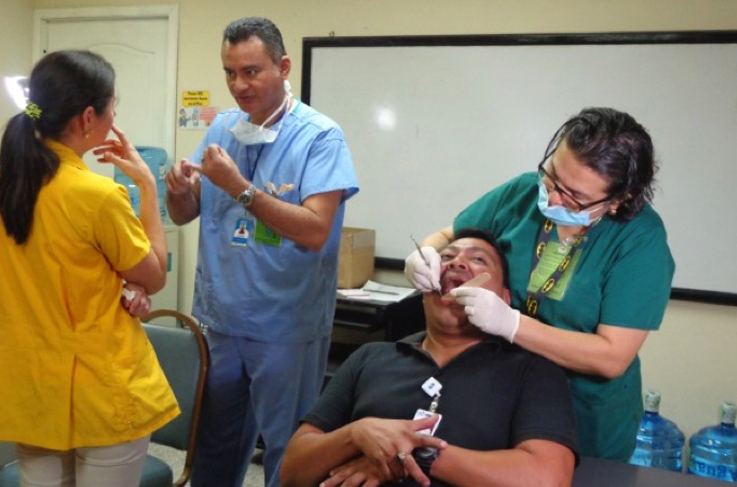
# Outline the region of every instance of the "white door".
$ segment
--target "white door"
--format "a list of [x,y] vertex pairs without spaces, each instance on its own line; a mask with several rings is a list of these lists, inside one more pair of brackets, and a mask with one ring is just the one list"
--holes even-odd
[[[135,145],[147,145],[163,147],[172,159],[174,152],[175,110],[176,102],[176,62],[177,6],[166,6],[162,7],[53,9],[39,9],[35,11],[34,62],[47,53],[63,49],[87,49],[102,55],[112,64],[116,72],[116,87],[120,102],[117,108],[116,122]],[[97,164],[89,154],[84,160],[93,171],[113,177],[113,166]]]
[[[135,145],[163,147],[167,152],[170,164],[174,154],[176,91],[176,74],[178,15],[177,5],[158,6],[63,9],[37,9],[34,13],[34,63],[46,53],[64,49],[86,49],[102,55],[113,65],[116,73],[116,88],[119,98],[116,123]],[[166,229],[167,244],[169,249],[167,286],[152,298],[152,308],[157,309],[164,308],[177,309],[178,293],[178,228],[173,226]],[[90,170],[113,178],[114,166],[97,163],[90,151],[84,158]]]

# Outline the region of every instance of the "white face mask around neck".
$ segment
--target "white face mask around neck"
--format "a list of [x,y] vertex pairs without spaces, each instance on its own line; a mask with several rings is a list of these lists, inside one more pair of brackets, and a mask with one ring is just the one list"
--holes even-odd
[[292,98],[291,87],[288,81],[284,80],[284,85],[286,92],[284,99],[277,109],[260,125],[253,124],[242,116],[231,129],[228,129],[238,141],[245,145],[263,144],[273,143],[276,139],[284,123],[284,117],[280,120],[278,128],[271,127],[267,129],[265,126],[278,115],[286,109],[288,110],[289,104]]

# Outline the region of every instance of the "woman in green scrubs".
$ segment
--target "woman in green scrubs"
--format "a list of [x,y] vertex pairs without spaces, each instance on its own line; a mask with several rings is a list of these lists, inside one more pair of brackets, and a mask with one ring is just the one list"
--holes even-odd
[[646,130],[629,115],[609,108],[587,108],[567,121],[554,135],[536,172],[523,174],[482,196],[458,215],[452,225],[424,239],[422,253],[415,251],[406,259],[405,274],[418,289],[428,292],[439,289],[440,257],[435,250],[444,247],[458,230],[472,226],[492,231],[508,263],[513,306],[509,307],[493,292],[475,288],[459,288],[453,291],[472,322],[481,329],[550,359],[567,370],[577,414],[581,454],[626,461],[634,450],[636,430],[642,413],[640,364],[637,354],[650,331],[659,328],[669,296],[674,267],[662,220],[650,205],[653,194],[653,177],[656,170],[652,142]]

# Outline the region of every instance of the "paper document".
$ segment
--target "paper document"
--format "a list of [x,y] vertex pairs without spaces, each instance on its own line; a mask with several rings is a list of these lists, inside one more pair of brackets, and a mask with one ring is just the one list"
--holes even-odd
[[371,299],[380,301],[393,302],[398,302],[404,299],[414,293],[416,289],[409,287],[404,287],[387,285],[372,281],[368,281],[361,290],[371,294]]
[[361,289],[338,289],[337,292],[338,297],[356,300],[371,300],[389,302],[398,302],[411,295],[415,292],[414,288],[387,285],[372,281],[368,281]]
[[370,299],[371,295],[370,293],[361,289],[337,289],[337,295],[342,298],[357,299]]

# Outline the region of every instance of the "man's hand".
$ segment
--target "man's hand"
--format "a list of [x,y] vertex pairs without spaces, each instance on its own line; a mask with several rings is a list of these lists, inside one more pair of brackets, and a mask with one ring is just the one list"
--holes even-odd
[[[440,285],[441,259],[436,249],[430,246],[426,246],[419,250],[415,250],[406,258],[405,263],[404,274],[413,286],[424,293],[429,293],[435,291],[440,291]],[[429,267],[425,260],[426,258],[429,263]]]
[[[373,418],[364,418],[354,423],[351,433],[351,439],[356,446],[379,470],[384,477],[391,478],[404,475],[404,469],[413,465],[419,469],[411,455],[413,448],[428,446],[442,449],[446,447],[448,443],[438,438],[419,434],[416,432],[432,427],[439,418],[436,414],[431,417],[419,420],[396,420]],[[405,458],[401,465],[398,461],[398,455],[401,452]]]
[[202,172],[212,183],[226,191],[232,196],[235,197],[243,191],[245,180],[240,173],[235,163],[225,150],[221,147],[215,144],[210,144],[203,153]]
[[150,312],[151,306],[151,300],[143,287],[128,282],[124,284],[123,294],[121,297],[121,303],[131,316],[136,317],[144,316]]
[[200,179],[199,168],[186,159],[182,159],[174,164],[173,164],[166,174],[165,179],[168,195],[176,197],[186,195],[193,192]]
[[396,462],[400,466],[399,475],[392,477],[386,477],[378,466],[370,461],[367,457],[362,456],[330,471],[328,479],[321,483],[319,487],[352,487],[356,486],[367,487],[376,487],[389,482],[396,482],[408,476],[412,476],[420,485],[426,486],[430,486],[430,480],[423,472],[410,453],[407,453],[403,461],[397,458]]
[[494,292],[483,288],[460,286],[449,293],[457,298],[457,303],[464,306],[464,310],[470,322],[486,333],[503,337],[511,343],[519,327],[520,319],[520,312],[512,308]]
[[360,457],[330,471],[328,479],[321,483],[319,487],[351,487],[355,486],[370,487],[376,487],[386,483],[400,480],[403,477],[387,477],[383,475],[380,469],[365,456]]

